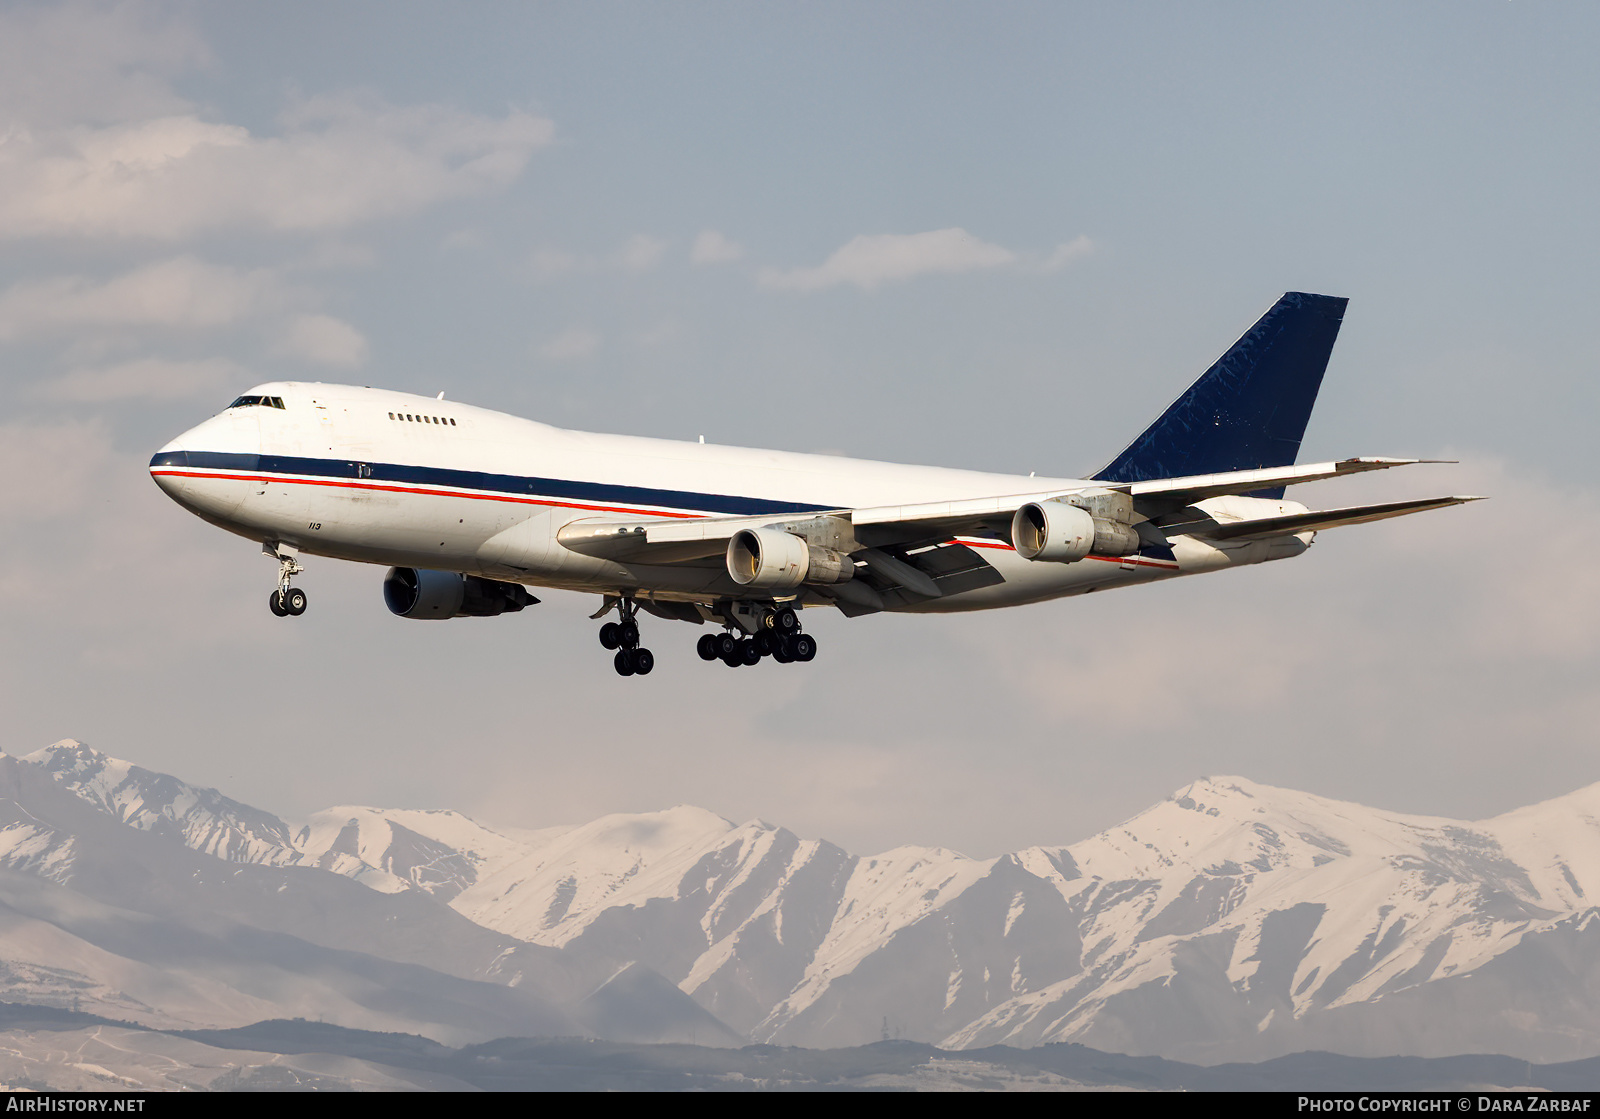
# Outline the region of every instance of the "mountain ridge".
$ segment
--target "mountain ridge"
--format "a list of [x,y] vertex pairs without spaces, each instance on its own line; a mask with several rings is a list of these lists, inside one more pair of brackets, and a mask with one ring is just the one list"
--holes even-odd
[[[1508,975],[1520,967],[1548,988],[1600,989],[1600,928],[1589,899],[1600,899],[1600,783],[1477,822],[1381,810],[1230,776],[1200,777],[1122,824],[1071,844],[1036,846],[982,860],[937,847],[904,846],[865,856],[757,819],[740,824],[691,805],[538,830],[495,828],[450,811],[339,806],[293,822],[64,740],[20,760],[115,824],[169,837],[214,860],[340,875],[373,891],[446,909],[527,952],[636,963],[675,986],[742,1037],[775,1044],[860,1045],[892,1031],[950,1048],[1071,1042],[1186,1059],[1257,1060],[1312,1042],[1355,1055],[1391,1034],[1384,1014],[1443,1023],[1406,1042],[1441,1056],[1451,1036],[1482,1038],[1446,1020],[1452,999],[1499,999],[1481,1015],[1493,1020],[1519,999]],[[1554,994],[1539,1052],[1519,1048],[1510,1016],[1501,1050],[1531,1059],[1568,1059],[1600,1052],[1600,1016]],[[74,850],[19,819],[0,833],[0,863],[70,884]],[[642,999],[662,993],[643,973],[625,988]],[[520,983],[511,964],[485,978]]]

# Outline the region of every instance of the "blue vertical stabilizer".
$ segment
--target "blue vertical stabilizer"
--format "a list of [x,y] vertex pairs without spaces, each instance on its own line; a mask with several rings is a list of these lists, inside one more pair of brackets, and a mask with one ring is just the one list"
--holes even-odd
[[[1104,481],[1129,482],[1293,465],[1348,302],[1345,298],[1292,292],[1284,294],[1224,355],[1095,478]],[[1282,496],[1282,488],[1260,492],[1260,496]]]

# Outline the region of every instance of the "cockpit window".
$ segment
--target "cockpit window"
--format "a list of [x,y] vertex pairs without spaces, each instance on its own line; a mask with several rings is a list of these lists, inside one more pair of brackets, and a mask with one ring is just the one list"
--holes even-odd
[[253,406],[262,406],[285,409],[283,398],[258,395],[243,395],[234,400],[229,407],[233,408]]

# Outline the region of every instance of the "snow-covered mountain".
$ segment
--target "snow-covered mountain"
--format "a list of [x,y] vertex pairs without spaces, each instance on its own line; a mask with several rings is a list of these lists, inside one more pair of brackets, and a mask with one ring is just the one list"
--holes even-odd
[[350,859],[337,874],[315,865],[327,853],[294,848],[295,828],[217,794],[101,755],[78,743],[63,742],[22,759],[0,754],[0,1000],[72,1008],[160,1027],[234,1026],[276,1017],[317,1018],[365,1029],[418,1033],[456,1043],[517,1034],[593,1035],[629,1041],[680,1040],[723,1045],[740,1039],[675,987],[632,959],[541,947],[486,929],[455,912],[420,884],[394,886],[395,874]]
[[[982,861],[941,849],[905,847],[866,858],[757,820],[739,825],[692,806],[537,831],[487,828],[455,813],[336,808],[295,824],[66,741],[8,763],[80,801],[102,825],[182,844],[207,865],[248,864],[273,873],[346,879],[424,922],[449,916],[500,947],[461,977],[541,990],[557,1003],[628,1021],[617,999],[662,1000],[672,984],[737,1033],[758,1041],[815,1046],[859,1045],[884,1033],[956,1047],[1074,1041],[1104,1049],[1203,1060],[1250,1060],[1310,1047],[1359,1054],[1497,1051],[1538,1060],[1576,1059],[1600,1050],[1600,784],[1480,823],[1402,815],[1225,777],[1200,780],[1118,827],[1070,846],[1033,848]],[[79,833],[17,816],[0,829],[0,865],[71,888],[84,872]],[[12,967],[11,937],[0,927],[0,966]]]

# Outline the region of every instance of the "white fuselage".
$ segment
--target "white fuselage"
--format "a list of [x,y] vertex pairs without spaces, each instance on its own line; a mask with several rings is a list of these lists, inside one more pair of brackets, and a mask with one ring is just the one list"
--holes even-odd
[[[284,405],[232,407],[185,433],[158,452],[149,467],[155,480],[172,499],[210,522],[246,538],[311,554],[368,563],[453,571],[536,586],[684,601],[756,597],[733,581],[721,563],[657,565],[622,563],[569,551],[556,538],[563,525],[585,518],[775,515],[983,498],[1089,486],[1090,482],[895,464],[828,456],[571,431],[456,402],[353,386],[282,382],[249,390]],[[1028,562],[998,540],[961,538],[994,566],[1004,582],[902,608],[943,612],[1000,607],[1300,554],[1311,534],[1226,546],[1186,535],[1172,539],[1171,555],[1089,556],[1075,563]],[[1304,509],[1296,503],[1231,498],[1260,505],[1264,513]]]

